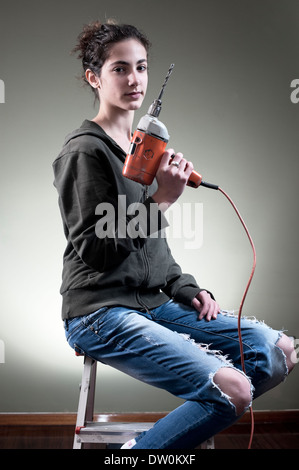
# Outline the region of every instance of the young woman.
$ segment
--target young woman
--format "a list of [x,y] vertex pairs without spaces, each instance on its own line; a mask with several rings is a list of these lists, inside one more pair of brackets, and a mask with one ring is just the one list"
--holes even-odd
[[[70,134],[53,166],[67,245],[64,256],[63,277],[61,292],[63,299],[62,315],[69,344],[78,351],[154,386],[164,389],[186,401],[130,444],[135,449],[158,449],[193,448],[231,424],[247,410],[254,398],[280,383],[294,366],[290,358],[293,351],[292,342],[286,335],[256,321],[242,319],[242,331],[246,376],[241,370],[240,355],[236,317],[223,313],[209,290],[199,287],[193,276],[183,273],[173,258],[161,230],[165,224],[163,212],[180,197],[193,168],[192,163],[185,160],[182,154],[169,149],[164,154],[154,182],[149,188],[123,177],[122,170],[131,139],[134,111],[140,108],[147,90],[149,41],[134,26],[95,22],[85,27],[79,38],[76,50],[82,60],[85,80],[91,87],[100,103],[98,114],[91,120],[85,120],[80,128]],[[134,203],[143,203],[142,216],[136,225],[135,214],[127,210]],[[108,208],[113,208],[113,216],[108,216]],[[149,223],[154,217],[156,224]]]

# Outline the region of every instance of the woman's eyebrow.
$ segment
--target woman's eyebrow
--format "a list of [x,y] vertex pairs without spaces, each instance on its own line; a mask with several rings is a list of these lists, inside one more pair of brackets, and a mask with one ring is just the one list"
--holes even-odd
[[[110,64],[113,66],[114,65],[130,65],[130,63],[122,60],[118,60]],[[147,62],[147,59],[141,59],[137,61],[137,65],[138,64],[142,63]]]

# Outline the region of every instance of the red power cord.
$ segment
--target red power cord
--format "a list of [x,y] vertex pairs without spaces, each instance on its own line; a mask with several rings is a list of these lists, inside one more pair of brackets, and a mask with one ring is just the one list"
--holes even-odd
[[[226,197],[234,209],[241,223],[244,228],[247,235],[252,248],[253,254],[253,264],[251,273],[243,295],[239,309],[238,316],[238,334],[240,347],[241,363],[243,372],[246,374],[244,359],[243,347],[241,331],[241,320],[242,312],[245,300],[255,271],[256,263],[256,252],[254,244],[249,232],[244,221],[239,212],[236,206],[232,200],[225,191],[218,187],[217,189]],[[251,449],[252,442],[254,430],[254,419],[252,406],[250,406],[251,426],[250,440],[249,441],[248,449]]]

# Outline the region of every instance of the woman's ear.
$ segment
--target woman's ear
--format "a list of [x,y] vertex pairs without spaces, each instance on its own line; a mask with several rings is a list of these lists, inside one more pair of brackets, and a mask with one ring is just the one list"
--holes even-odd
[[86,79],[91,86],[96,89],[96,88],[100,88],[100,80],[98,76],[90,69],[88,69],[85,71],[85,75]]

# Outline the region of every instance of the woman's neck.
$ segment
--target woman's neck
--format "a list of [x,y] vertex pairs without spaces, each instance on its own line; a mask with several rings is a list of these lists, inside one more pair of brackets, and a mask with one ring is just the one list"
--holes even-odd
[[103,129],[126,153],[128,152],[131,138],[132,126],[134,115],[134,111],[124,111],[123,113],[117,112],[108,112],[101,108],[100,108],[99,112],[93,120],[95,122],[103,128]]

